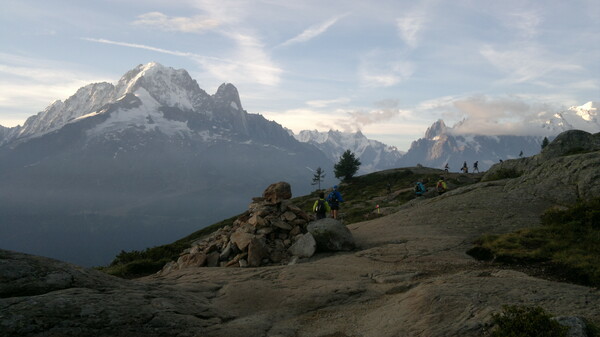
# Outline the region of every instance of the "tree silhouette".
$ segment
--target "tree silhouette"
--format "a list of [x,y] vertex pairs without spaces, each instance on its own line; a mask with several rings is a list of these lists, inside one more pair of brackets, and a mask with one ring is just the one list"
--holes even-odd
[[547,137],[544,137],[544,138],[541,145],[542,151],[549,143],[549,141]]
[[321,167],[318,167],[315,171],[315,173],[312,180],[313,181],[312,185],[317,185],[318,183],[318,188],[320,191],[321,187],[320,185],[323,180],[324,180],[325,174]]
[[346,150],[342,155],[338,163],[334,165],[334,172],[336,178],[341,178],[345,181],[350,180],[358,170],[361,164],[359,159],[355,158],[355,154],[350,151],[351,150]]

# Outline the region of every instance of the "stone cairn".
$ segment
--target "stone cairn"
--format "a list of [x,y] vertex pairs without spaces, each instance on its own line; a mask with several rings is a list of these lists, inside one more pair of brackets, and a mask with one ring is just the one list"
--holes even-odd
[[284,181],[270,185],[263,193],[263,196],[253,198],[248,210],[236,219],[231,226],[224,226],[207,237],[193,243],[191,247],[182,252],[178,260],[169,262],[160,273],[167,273],[171,271],[188,267],[257,267],[262,265],[281,264],[288,264],[293,256],[289,248],[304,236],[308,223],[311,219],[308,214],[298,207],[291,204],[290,199],[292,195],[290,185]]

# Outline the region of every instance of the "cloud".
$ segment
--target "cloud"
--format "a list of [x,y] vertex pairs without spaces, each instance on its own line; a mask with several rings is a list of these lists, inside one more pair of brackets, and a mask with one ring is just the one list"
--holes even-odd
[[412,117],[411,111],[399,109],[399,101],[391,99],[388,100],[383,100],[375,103],[375,107],[370,109],[360,108],[350,110],[338,109],[337,111],[338,115],[343,115],[336,119],[336,123],[344,132],[355,132],[371,125],[379,125],[389,121],[398,117],[402,117],[406,120]]
[[279,85],[281,74],[284,71],[274,63],[266,52],[260,40],[253,35],[236,32],[223,33],[235,42],[237,46],[235,54],[235,59],[241,61],[229,62],[215,62],[200,56],[197,58],[211,74],[227,81],[233,81],[237,80],[246,82],[248,78],[260,84],[272,86]]
[[522,38],[527,39],[532,39],[538,35],[538,26],[543,22],[543,18],[535,11],[521,11],[517,12],[509,13],[508,19],[506,25],[517,30]]
[[417,47],[418,43],[418,39],[421,32],[426,25],[427,19],[423,11],[413,11],[408,13],[404,16],[396,19],[396,25],[400,36],[407,45],[411,48]]
[[[553,72],[570,72],[584,70],[581,66],[555,60],[549,55],[540,49],[530,45],[522,46],[518,49],[499,51],[491,46],[487,45],[481,48],[480,53],[484,58],[494,66],[508,75],[502,82],[515,83],[532,82],[530,81],[542,79],[547,75]],[[537,82],[538,85],[543,82]]]
[[159,12],[149,12],[136,17],[139,18],[132,23],[135,25],[141,25],[155,27],[161,30],[190,33],[203,33],[206,31],[211,30],[219,26],[220,24],[218,20],[201,16],[185,17],[171,17]]
[[456,100],[453,105],[457,112],[463,116],[463,120],[454,126],[452,130],[454,134],[511,135],[536,135],[543,134],[544,130],[541,127],[544,119],[555,111],[560,111],[561,107],[545,103],[539,103],[525,100],[519,97],[494,97],[492,98],[482,95]]
[[306,104],[311,107],[316,108],[323,108],[335,105],[345,104],[349,102],[351,100],[348,98],[336,98],[338,99],[324,100],[317,100],[307,101]]
[[87,41],[100,43],[120,46],[148,50],[171,55],[187,57],[195,56],[195,54],[187,52],[173,51],[146,45],[124,42],[114,41],[105,39],[85,38],[80,39]]
[[359,65],[358,74],[361,84],[366,87],[390,87],[409,79],[415,71],[413,63],[408,61],[398,60],[399,56],[394,53],[385,53],[379,50],[369,52],[366,56],[362,57]]
[[[139,49],[143,49],[166,54],[184,57],[191,59],[201,65],[210,73],[221,81],[241,83],[250,81],[265,85],[274,85],[278,84],[282,70],[273,64],[267,55],[263,52],[261,43],[253,37],[248,35],[229,33],[228,36],[236,42],[238,48],[236,59],[228,59],[213,57],[187,52],[176,51],[140,44],[115,41],[105,39],[81,38],[87,41],[120,46]],[[244,60],[252,60],[251,62],[243,61]]]
[[20,55],[0,53],[0,108],[3,112],[0,118],[0,124],[6,126],[13,126],[21,123],[34,112],[40,112],[56,99],[66,99],[75,93],[77,89],[90,83],[106,81],[106,77],[86,72],[74,70],[75,65],[59,63],[42,59],[30,58]]
[[300,34],[295,37],[284,42],[277,47],[287,46],[294,44],[308,41],[324,33],[332,26],[341,19],[348,15],[348,13],[336,16],[320,24],[312,26],[308,28]]

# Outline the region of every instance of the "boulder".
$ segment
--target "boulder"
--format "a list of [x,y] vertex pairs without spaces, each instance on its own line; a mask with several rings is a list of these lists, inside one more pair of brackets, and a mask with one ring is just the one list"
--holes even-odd
[[567,337],[588,337],[586,330],[587,330],[587,325],[585,321],[580,317],[568,316],[560,316],[551,318],[559,323],[559,324],[568,328]]
[[339,221],[331,218],[325,218],[310,223],[307,227],[308,232],[313,236],[317,244],[317,249],[325,251],[348,251],[355,248],[355,242],[351,233],[347,227]]
[[294,256],[301,257],[309,257],[313,256],[317,248],[317,244],[314,238],[311,233],[307,233],[300,236],[294,244],[290,247],[288,251]]
[[267,202],[271,204],[275,204],[279,203],[284,200],[290,199],[292,197],[291,188],[290,184],[286,182],[279,182],[270,185],[263,193],[263,197]]
[[250,243],[250,242],[255,236],[255,235],[248,233],[247,233],[242,230],[237,230],[239,231],[236,231],[232,234],[230,239],[232,243],[233,243],[242,251],[246,249]]
[[248,246],[248,266],[253,267],[257,267],[262,264],[262,260],[268,256],[269,252],[267,247],[264,241],[264,239],[260,239],[255,237],[250,242]]

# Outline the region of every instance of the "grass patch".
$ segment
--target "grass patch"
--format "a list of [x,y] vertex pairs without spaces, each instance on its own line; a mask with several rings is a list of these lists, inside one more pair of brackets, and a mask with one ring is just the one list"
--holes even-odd
[[568,328],[562,326],[556,321],[551,319],[551,316],[540,307],[516,306],[504,306],[501,314],[492,314],[492,320],[495,326],[490,336],[495,337],[536,337],[540,336],[551,337],[567,337]]
[[548,272],[573,283],[591,286],[600,286],[600,197],[587,202],[581,202],[565,210],[550,210],[542,215],[542,226],[502,235],[486,235],[480,238],[475,242],[476,246],[466,253],[483,261],[492,259],[497,262],[508,263],[535,263],[542,262],[550,267]]
[[223,227],[232,224],[238,216],[235,216],[230,218],[206,227],[170,244],[163,245],[150,248],[140,251],[135,250],[131,251],[121,251],[114,259],[109,266],[97,267],[96,269],[111,275],[123,278],[135,278],[149,275],[157,272],[162,269],[165,264],[178,258],[180,253],[184,250],[190,247],[193,242],[198,240]]
[[521,176],[522,172],[519,171],[514,168],[501,168],[491,173],[485,177],[485,181],[492,181],[506,179],[513,178],[517,178]]

